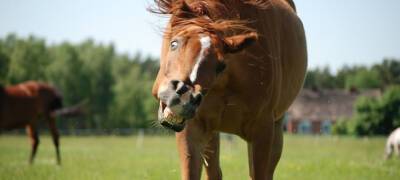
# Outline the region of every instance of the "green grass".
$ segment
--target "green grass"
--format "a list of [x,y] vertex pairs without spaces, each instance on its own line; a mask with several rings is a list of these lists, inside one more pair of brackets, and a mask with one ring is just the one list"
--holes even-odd
[[[32,179],[114,179],[163,179],[179,179],[179,163],[173,136],[145,136],[142,146],[137,146],[136,136],[122,137],[107,136],[79,137],[61,137],[62,166],[56,166],[54,148],[49,137],[43,135],[34,166],[29,166],[27,162],[30,148],[26,136],[0,136],[0,179],[21,179],[25,180]],[[276,179],[333,180],[381,180],[400,179],[400,159],[394,159],[387,161],[383,161],[383,155],[385,139],[379,138],[360,139],[347,137],[332,137],[290,136],[286,135],[285,140],[284,151],[275,176]],[[246,144],[241,140],[235,138],[233,142],[222,141],[221,160],[224,178],[228,180],[237,180],[248,179]]]

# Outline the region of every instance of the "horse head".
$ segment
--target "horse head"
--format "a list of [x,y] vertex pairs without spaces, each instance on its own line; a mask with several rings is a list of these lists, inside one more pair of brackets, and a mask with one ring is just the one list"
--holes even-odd
[[157,79],[153,87],[153,94],[160,102],[158,115],[159,121],[163,126],[178,132],[183,130],[186,120],[194,118],[196,112],[208,90],[212,87],[218,76],[225,68],[225,55],[239,52],[247,47],[257,40],[258,36],[256,32],[245,26],[243,22],[231,20],[221,21],[214,21],[208,13],[214,11],[211,9],[207,9],[207,4],[194,3],[190,5],[182,1],[182,3],[178,3],[177,7],[170,5],[164,5],[164,12],[172,15],[167,30],[164,35],[160,67]]

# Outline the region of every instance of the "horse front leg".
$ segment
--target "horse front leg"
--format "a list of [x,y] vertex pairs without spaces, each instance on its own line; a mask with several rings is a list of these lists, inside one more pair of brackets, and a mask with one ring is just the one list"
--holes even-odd
[[270,165],[268,166],[269,170],[268,168],[269,173],[273,176],[277,165],[281,157],[283,146],[283,118],[281,118],[281,119],[275,122],[274,123],[273,140],[272,149],[270,155]]
[[249,149],[249,158],[252,159],[248,161],[251,163],[250,168],[250,175],[253,180],[273,180],[273,171],[271,174],[271,169],[275,169],[275,165],[271,164],[272,159],[271,157],[273,148],[272,148],[274,141],[274,123],[272,118],[260,126],[255,130],[251,140],[249,143],[250,148]]
[[221,180],[222,178],[222,172],[220,166],[219,156],[220,150],[220,138],[219,133],[214,133],[211,140],[208,142],[205,148],[204,153],[205,163],[204,163],[206,171],[206,179],[209,180]]
[[203,158],[202,160],[202,154],[204,147],[205,143],[205,133],[203,133],[195,122],[191,119],[186,126],[187,126],[182,132],[176,133],[176,138],[180,160],[181,172],[181,176],[182,180],[200,180],[201,176]]

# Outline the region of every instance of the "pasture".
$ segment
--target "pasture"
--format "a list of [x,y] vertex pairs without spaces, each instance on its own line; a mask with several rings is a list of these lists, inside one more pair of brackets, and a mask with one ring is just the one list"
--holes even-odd
[[[0,140],[0,179],[22,179],[26,180],[33,179],[139,179],[179,179],[179,163],[173,136],[145,136],[142,142],[138,142],[136,136],[89,136],[85,137],[63,136],[61,142],[62,166],[55,165],[55,154],[53,145],[49,136],[41,136],[41,142],[34,166],[29,166],[27,162],[30,148],[27,136],[21,136],[1,135]],[[387,161],[383,160],[385,138],[378,138],[360,139],[349,137],[311,136],[299,136],[285,135],[285,140],[283,156],[276,172],[275,179],[329,180],[351,180],[400,179],[400,159],[394,159]],[[235,137],[232,141],[222,140],[221,159],[224,179],[231,180],[236,180],[248,179],[247,156],[245,142]]]

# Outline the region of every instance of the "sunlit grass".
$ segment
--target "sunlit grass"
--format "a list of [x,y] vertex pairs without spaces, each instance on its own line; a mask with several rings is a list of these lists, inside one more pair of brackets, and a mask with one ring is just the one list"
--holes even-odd
[[[55,157],[54,148],[49,137],[43,135],[34,166],[29,166],[27,162],[30,148],[26,136],[0,136],[0,179],[138,179],[179,179],[179,163],[173,136],[145,136],[142,144],[135,136],[122,137],[112,136],[70,137],[61,137],[62,166],[55,165]],[[301,179],[308,180],[313,179],[317,180],[322,179],[346,179],[353,180],[398,179],[400,175],[400,159],[395,159],[388,161],[383,161],[383,154],[385,139],[381,138],[360,139],[347,137],[286,136],[284,152],[276,173],[276,179]],[[231,142],[226,140],[222,141],[221,161],[225,180],[248,179],[247,153],[245,143],[237,137]]]

